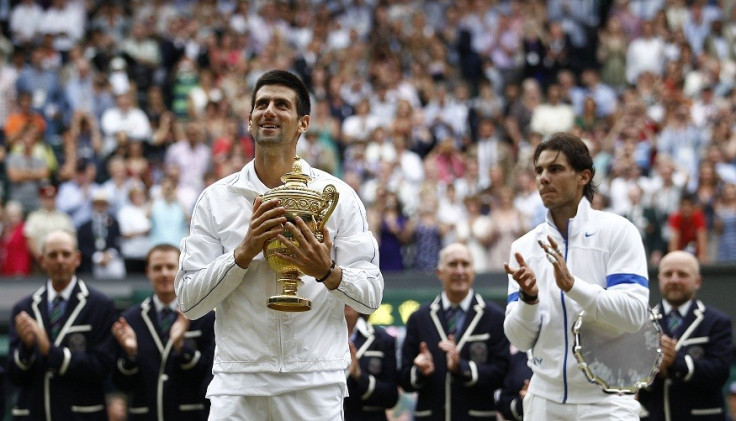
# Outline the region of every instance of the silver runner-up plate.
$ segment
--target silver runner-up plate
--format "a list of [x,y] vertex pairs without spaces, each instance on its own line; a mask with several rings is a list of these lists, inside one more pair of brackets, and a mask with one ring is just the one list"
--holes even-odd
[[580,312],[573,327],[573,332],[575,341],[573,351],[580,369],[591,383],[595,383],[601,386],[604,392],[614,394],[635,394],[638,390],[651,384],[657,373],[662,357],[660,342],[662,332],[657,320],[658,316],[649,308],[649,319],[639,331],[632,333],[623,333],[614,326],[596,321],[586,316],[584,311]]

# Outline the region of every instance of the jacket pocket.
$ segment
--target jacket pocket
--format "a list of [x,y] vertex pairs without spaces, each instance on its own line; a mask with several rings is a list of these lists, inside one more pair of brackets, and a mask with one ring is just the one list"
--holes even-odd
[[490,410],[492,411],[478,410],[469,410],[467,414],[471,417],[480,418],[495,418],[496,414],[496,411]]
[[30,411],[29,409],[19,408],[13,408],[11,411],[11,415],[14,417],[25,417],[30,416]]
[[179,410],[183,412],[186,411],[197,411],[204,410],[204,404],[198,403],[200,404],[185,404],[179,405]]
[[415,418],[428,417],[432,415],[432,411],[430,410],[424,410],[422,411],[416,411],[414,412],[414,416]]
[[147,407],[132,407],[128,410],[130,414],[140,415],[138,414],[146,414],[149,412],[149,408]]
[[719,407],[718,407],[713,408],[691,409],[691,415],[696,416],[718,415],[722,414],[723,412],[723,408]]
[[471,335],[467,337],[466,338],[466,342],[477,341],[484,341],[489,339],[490,338],[490,334],[489,333],[485,333],[483,334]]
[[76,325],[70,326],[68,330],[67,329],[67,334],[71,333],[82,332],[87,332],[92,331],[92,325],[86,324],[88,325]]
[[85,406],[72,405],[71,408],[72,412],[81,413],[90,413],[99,412],[105,410],[105,405],[101,404],[97,405]]

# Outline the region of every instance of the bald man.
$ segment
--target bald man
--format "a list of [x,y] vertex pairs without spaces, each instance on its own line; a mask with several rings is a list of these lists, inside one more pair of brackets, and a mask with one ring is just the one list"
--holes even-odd
[[475,276],[471,253],[465,245],[454,242],[440,251],[437,275],[442,285],[442,292],[430,303],[424,305],[411,315],[406,326],[406,335],[402,349],[402,360],[399,383],[406,392],[417,392],[417,402],[414,414],[415,418],[425,420],[464,420],[472,417],[495,418],[494,391],[501,387],[508,366],[509,354],[509,343],[503,332],[504,313],[499,307],[474,292],[473,285]]
[[662,342],[663,358],[657,378],[650,387],[639,392],[639,399],[647,414],[641,418],[648,421],[666,420],[670,421],[687,420],[726,420],[722,390],[729,374],[732,338],[731,320],[728,316],[696,299],[696,294],[702,285],[699,264],[695,256],[683,251],[673,251],[660,260],[658,278],[662,301],[655,307],[655,311],[662,315],[660,322],[663,332]]
[[12,413],[15,419],[54,420],[107,420],[104,391],[105,381],[113,366],[116,347],[110,330],[117,313],[111,299],[88,285],[74,274],[81,260],[75,236],[66,231],[57,230],[49,233],[41,243],[40,265],[48,275],[48,280],[33,294],[20,300],[13,308],[9,335],[8,376],[11,382],[18,387],[18,395]]

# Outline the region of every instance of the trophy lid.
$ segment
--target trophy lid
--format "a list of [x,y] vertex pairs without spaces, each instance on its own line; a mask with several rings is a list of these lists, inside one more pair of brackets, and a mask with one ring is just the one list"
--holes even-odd
[[[296,157],[291,170],[282,176],[281,180],[285,184],[270,190],[263,195],[264,201],[273,198],[287,199],[285,198],[302,199],[307,199],[318,202],[322,200],[322,196],[321,192],[309,188],[307,183],[312,180],[310,176],[302,172],[301,158]],[[307,207],[311,209],[312,205]]]
[[281,181],[287,184],[294,184],[296,183],[306,185],[312,178],[302,172],[301,159],[297,156],[294,161],[291,171],[286,173],[281,177]]

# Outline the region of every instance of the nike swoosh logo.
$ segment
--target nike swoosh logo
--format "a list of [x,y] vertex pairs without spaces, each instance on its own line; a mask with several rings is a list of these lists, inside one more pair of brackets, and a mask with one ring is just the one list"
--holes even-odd
[[585,232],[585,237],[589,237],[595,234],[595,232]]

